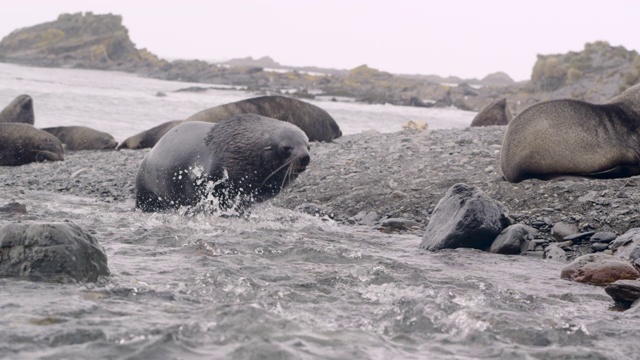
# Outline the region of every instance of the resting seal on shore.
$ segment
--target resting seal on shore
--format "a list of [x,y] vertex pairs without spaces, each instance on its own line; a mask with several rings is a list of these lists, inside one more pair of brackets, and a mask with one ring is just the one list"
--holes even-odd
[[492,102],[487,105],[475,116],[470,125],[471,127],[480,126],[507,125],[512,120],[513,116],[507,104],[506,98],[502,98]]
[[166,122],[150,129],[137,134],[130,137],[123,141],[118,147],[118,149],[139,149],[150,148],[154,146],[162,136],[174,127],[181,123],[183,121],[181,120],[172,121]]
[[260,202],[275,196],[304,170],[310,161],[307,136],[298,127],[282,121],[253,114],[243,114],[234,116],[217,124],[196,121],[183,123],[175,127],[162,137],[141,163],[136,180],[136,206],[145,211],[155,211],[184,206],[208,205],[210,199],[220,210],[233,209],[241,211],[253,202]]
[[55,136],[64,144],[68,150],[104,150],[115,149],[117,142],[110,134],[87,127],[83,126],[63,126],[59,127],[43,128],[42,130],[47,132]]
[[15,166],[35,162],[64,160],[64,155],[62,144],[56,137],[48,133],[38,129],[29,124],[13,123],[0,123],[0,166]]
[[323,141],[328,142],[343,135],[340,128],[333,118],[324,110],[312,104],[295,99],[282,96],[264,96],[222,105],[207,109],[193,115],[185,121],[219,122],[234,115],[247,113],[251,113],[273,118],[294,124],[304,131],[310,141]]
[[23,123],[33,125],[35,121],[32,98],[28,95],[21,95],[16,98],[0,112],[0,123]]
[[640,174],[640,85],[636,85],[604,104],[596,105],[587,102],[567,99],[542,102],[526,109],[512,120],[508,127],[503,140],[501,155],[501,165],[504,176],[509,182],[517,182],[530,178],[549,179],[566,176],[575,176],[597,178],[613,178],[630,176]]

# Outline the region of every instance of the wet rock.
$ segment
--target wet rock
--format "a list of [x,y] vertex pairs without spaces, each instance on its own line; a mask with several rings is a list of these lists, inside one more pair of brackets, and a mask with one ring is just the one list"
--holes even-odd
[[375,225],[380,217],[375,211],[368,212],[364,211],[362,211],[355,216],[354,215],[354,219],[358,224],[371,226]]
[[106,255],[96,239],[78,226],[69,222],[59,223],[12,223],[0,227],[0,276],[7,277],[19,277],[37,281],[67,282],[80,281],[95,282],[99,276],[109,275]]
[[4,206],[0,207],[0,214],[27,214],[27,210],[26,205],[16,202],[11,202]]
[[519,254],[527,249],[529,240],[532,240],[537,233],[538,235],[538,230],[523,224],[515,224],[505,228],[493,242],[489,251],[493,253],[504,254]]
[[551,234],[556,241],[562,241],[565,237],[579,233],[578,226],[575,224],[566,223],[562,222],[554,224],[551,230]]
[[564,262],[567,260],[567,256],[565,250],[561,247],[560,243],[553,243],[546,248],[544,252],[545,256],[544,255],[545,259],[560,261]]
[[615,256],[620,259],[629,261],[636,266],[640,268],[640,233],[636,230],[640,230],[637,227],[628,231],[609,244],[609,248],[615,249]]
[[636,279],[640,277],[640,273],[630,264],[611,255],[596,253],[581,256],[562,269],[561,274],[561,278],[583,283],[587,283],[595,285],[606,285],[622,279]]
[[511,224],[511,220],[502,204],[490,198],[482,191],[476,187],[461,183],[457,183],[451,187],[435,207],[429,223],[426,228],[420,248],[433,251],[448,248],[468,247],[482,249],[488,248],[502,230]]
[[295,210],[301,212],[317,217],[325,217],[334,218],[335,216],[333,210],[329,207],[312,203],[303,203],[295,208]]
[[420,223],[412,220],[401,218],[389,218],[380,222],[378,229],[385,232],[411,230],[420,229]]
[[590,239],[591,242],[609,243],[617,238],[617,234],[613,232],[596,232]]
[[619,280],[606,286],[605,289],[606,293],[613,298],[613,300],[619,303],[630,305],[639,299],[640,299],[640,280]]

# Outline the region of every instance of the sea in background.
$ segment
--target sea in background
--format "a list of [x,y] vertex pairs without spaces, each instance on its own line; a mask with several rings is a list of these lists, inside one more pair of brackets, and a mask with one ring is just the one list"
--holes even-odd
[[[110,133],[118,141],[167,121],[184,119],[202,110],[219,105],[259,96],[255,93],[232,89],[226,90],[210,89],[205,92],[175,92],[192,87],[209,88],[215,85],[149,79],[126,73],[76,69],[38,68],[0,63],[0,106],[5,106],[20,94],[28,94],[33,98],[36,122],[35,126],[41,128],[56,126],[82,125]],[[403,124],[410,120],[427,122],[430,129],[442,129],[468,126],[476,113],[452,108],[424,108],[388,105],[371,105],[347,101],[334,102],[328,99],[324,101],[304,100],[321,107],[330,113],[338,123],[344,134],[353,134],[368,130],[383,132],[400,131]],[[163,97],[155,96],[159,91],[167,95]],[[214,86],[218,88],[224,88],[223,84]]]
[[[111,202],[59,193],[1,187],[0,205],[16,200],[27,205],[29,213],[25,221],[72,221],[93,234],[107,252],[111,276],[96,284],[63,284],[41,283],[5,278],[0,280],[0,359],[495,359],[629,359],[640,355],[640,314],[617,312],[602,288],[562,280],[558,277],[564,264],[531,257],[497,255],[469,249],[447,250],[433,253],[419,250],[419,235],[384,234],[365,226],[349,226],[265,203],[255,206],[248,218],[171,214],[149,214],[134,210],[134,201]],[[238,90],[212,90],[202,93],[174,92],[182,88],[210,85],[153,80],[122,73],[86,70],[35,68],[0,64],[0,104],[7,104],[23,92],[33,97],[37,127],[83,125],[110,132],[118,141],[163,122],[186,117],[206,108],[256,95]],[[383,132],[399,131],[407,120],[426,121],[432,130],[468,126],[475,113],[451,109],[431,109],[325,101],[309,101],[329,111],[347,135],[372,130]],[[154,96],[163,91],[167,97]]]

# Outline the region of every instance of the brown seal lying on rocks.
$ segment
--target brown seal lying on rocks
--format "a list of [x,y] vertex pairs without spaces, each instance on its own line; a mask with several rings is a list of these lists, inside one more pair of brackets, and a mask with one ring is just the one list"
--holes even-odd
[[38,129],[29,124],[13,123],[0,123],[0,166],[15,166],[35,162],[64,160],[64,153],[62,143],[54,136],[44,131]]
[[145,211],[155,211],[184,206],[207,206],[211,200],[215,208],[236,210],[241,211],[253,202],[259,202],[273,197],[305,170],[310,161],[308,140],[304,132],[294,125],[282,121],[253,114],[244,114],[235,116],[216,124],[197,121],[185,122],[170,130],[142,160],[136,180],[136,206]]
[[323,141],[328,142],[343,135],[340,128],[333,118],[324,110],[312,104],[295,99],[282,96],[264,96],[222,105],[201,111],[189,117],[186,121],[220,122],[234,115],[248,113],[256,114],[284,121],[295,125],[304,131],[310,141]]
[[11,123],[22,123],[34,125],[35,119],[32,98],[28,95],[21,95],[16,98],[0,112],[0,123],[10,122]]
[[509,182],[518,182],[530,178],[549,179],[567,176],[575,176],[597,178],[613,178],[630,176],[640,174],[640,85],[636,85],[604,104],[600,105],[569,99],[541,102],[526,109],[512,120],[508,127],[504,137],[501,153],[501,165],[504,176]]
[[154,146],[158,141],[161,137],[174,127],[181,123],[183,120],[175,120],[173,121],[169,121],[137,134],[130,137],[123,141],[118,147],[118,149],[139,149],[150,148]]
[[83,126],[64,126],[58,127],[43,128],[42,130],[47,132],[55,136],[64,144],[68,150],[104,150],[115,149],[117,142],[110,134],[87,127]]
[[513,116],[507,104],[506,98],[501,98],[490,103],[480,110],[480,112],[475,116],[470,125],[471,127],[480,126],[507,125],[512,120]]

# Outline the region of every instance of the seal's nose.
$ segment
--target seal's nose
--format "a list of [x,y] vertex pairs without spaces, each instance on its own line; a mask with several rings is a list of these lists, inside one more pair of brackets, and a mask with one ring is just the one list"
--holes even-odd
[[300,166],[301,167],[306,168],[310,162],[310,156],[308,153],[299,158],[298,162]]

